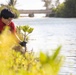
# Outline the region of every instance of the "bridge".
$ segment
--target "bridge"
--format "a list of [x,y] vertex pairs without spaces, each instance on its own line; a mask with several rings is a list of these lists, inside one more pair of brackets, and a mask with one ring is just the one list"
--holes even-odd
[[52,10],[19,10],[20,14],[28,14],[29,17],[34,17],[34,14],[46,14],[47,16],[52,13]]

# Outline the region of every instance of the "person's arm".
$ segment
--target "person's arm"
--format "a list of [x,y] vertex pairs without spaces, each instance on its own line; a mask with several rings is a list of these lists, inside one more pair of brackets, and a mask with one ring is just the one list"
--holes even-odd
[[16,27],[14,23],[12,21],[10,25],[8,26],[12,27],[10,29],[11,31],[14,35],[17,41],[17,42],[21,42],[21,41],[16,32]]
[[16,39],[18,43],[22,46],[26,46],[26,43],[28,42],[23,41],[19,38],[17,34],[15,25],[13,24],[12,28],[13,30],[12,31],[15,36]]

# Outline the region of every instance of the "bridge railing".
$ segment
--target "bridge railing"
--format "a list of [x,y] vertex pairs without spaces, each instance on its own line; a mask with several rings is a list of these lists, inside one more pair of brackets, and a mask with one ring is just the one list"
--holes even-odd
[[31,13],[36,14],[45,14],[50,13],[51,15],[52,10],[19,10],[20,14],[33,14]]

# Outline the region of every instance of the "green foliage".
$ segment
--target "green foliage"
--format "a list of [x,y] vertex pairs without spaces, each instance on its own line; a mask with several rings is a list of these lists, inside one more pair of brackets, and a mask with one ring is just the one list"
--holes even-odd
[[9,0],[8,3],[9,6],[15,6],[17,2],[17,0]]
[[[0,35],[0,75],[58,75],[59,71],[63,61],[61,60],[63,59],[62,56],[59,56],[59,53],[61,49],[61,46],[58,47],[53,54],[54,55],[47,55],[42,52],[41,51],[39,57],[35,56],[33,51],[29,52],[24,53],[26,54],[21,54],[20,52],[16,52],[16,51],[12,49],[12,46],[16,45],[17,44],[18,44],[16,41],[15,37],[11,34],[10,33],[7,27],[4,32]],[[3,38],[6,37],[8,38]]]
[[27,25],[23,26],[20,26],[21,30],[24,30],[22,31],[29,33],[27,34],[32,33],[33,30],[34,29]]
[[52,60],[55,60],[59,53],[61,48],[61,46],[59,46],[56,50],[55,52],[52,56]]
[[40,52],[40,58],[41,64],[43,64],[47,63],[48,57],[49,56],[47,56],[42,52]]
[[40,60],[42,64],[47,63],[50,61],[50,63],[57,59],[59,53],[61,49],[61,46],[59,46],[55,51],[53,55],[51,56],[46,55],[42,52],[40,52]]
[[[33,32],[34,28],[33,28],[28,25],[24,25],[22,26],[17,26],[17,31],[19,32],[17,32],[19,35],[20,36],[21,34],[23,37],[24,38],[20,38],[26,41],[27,40],[28,42],[28,35]],[[25,33],[22,35],[21,30]]]
[[64,17],[65,15],[65,11],[64,13],[65,6],[63,2],[62,4],[58,5],[58,7],[56,9],[55,16],[58,17]]
[[68,17],[76,17],[76,0],[66,0],[65,3],[65,11],[64,9],[65,13],[65,16]]
[[63,2],[63,3],[58,5],[56,9],[55,14],[54,16],[57,17],[66,17],[71,18],[72,17],[76,17],[76,0],[65,0],[65,2]]
[[[44,68],[45,66],[47,69],[49,66],[50,71],[51,69],[53,74],[50,75],[56,75],[57,75],[60,69],[60,67],[62,64],[62,58],[64,57],[60,56],[59,55],[61,48],[61,46],[59,46],[51,56],[45,54],[41,52],[40,55],[40,62]],[[47,74],[49,75],[51,74]],[[48,67],[47,67],[47,66],[48,66]]]

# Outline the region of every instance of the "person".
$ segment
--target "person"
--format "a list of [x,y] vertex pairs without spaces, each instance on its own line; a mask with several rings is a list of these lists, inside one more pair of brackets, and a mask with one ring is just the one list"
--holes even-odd
[[9,9],[5,8],[1,11],[0,16],[0,34],[1,34],[5,27],[5,26],[9,26],[11,32],[14,34],[18,41],[21,46],[25,46],[26,44],[26,42],[25,41],[21,41],[17,35],[16,32],[16,28],[14,22],[12,22],[12,20],[15,16],[14,13]]

